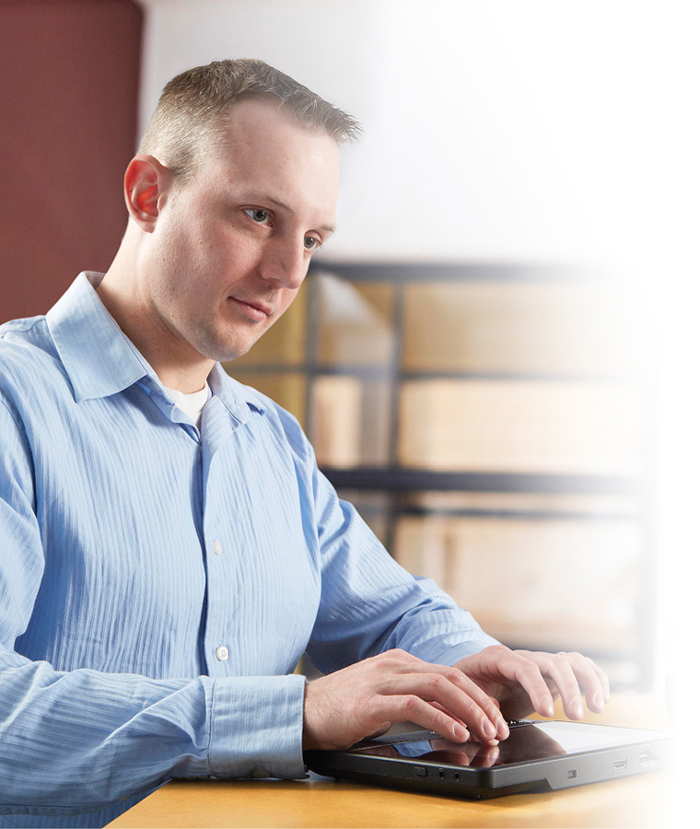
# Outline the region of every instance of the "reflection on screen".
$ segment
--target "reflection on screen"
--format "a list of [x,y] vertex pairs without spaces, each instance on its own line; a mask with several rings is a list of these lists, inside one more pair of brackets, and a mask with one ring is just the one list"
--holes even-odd
[[561,756],[612,747],[658,736],[654,733],[623,728],[604,727],[588,728],[578,723],[556,721],[512,727],[509,738],[496,746],[485,745],[476,741],[457,744],[441,738],[387,744],[354,750],[361,754],[386,757],[419,759],[423,762],[482,768]]

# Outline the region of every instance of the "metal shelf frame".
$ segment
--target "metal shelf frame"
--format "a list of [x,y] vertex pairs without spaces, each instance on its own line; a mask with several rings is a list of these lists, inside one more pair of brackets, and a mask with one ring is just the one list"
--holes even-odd
[[[524,513],[513,510],[437,510],[411,505],[407,496],[419,492],[466,492],[632,496],[635,504],[633,519],[639,521],[643,534],[640,607],[638,624],[640,648],[630,656],[636,665],[639,679],[636,688],[649,689],[653,680],[653,635],[655,604],[654,576],[655,498],[649,475],[601,475],[427,470],[402,466],[398,459],[399,396],[402,383],[410,380],[449,379],[570,381],[576,379],[639,383],[642,378],[629,376],[575,378],[563,375],[429,371],[413,372],[404,370],[400,364],[403,348],[404,286],[414,282],[581,282],[603,281],[610,276],[599,269],[552,264],[532,265],[491,263],[379,262],[336,262],[316,259],[312,264],[307,287],[307,324],[304,363],[296,365],[255,366],[256,373],[303,373],[306,377],[306,432],[313,435],[313,380],[319,376],[344,375],[391,384],[389,462],[384,466],[365,466],[350,468],[325,468],[321,470],[338,490],[375,492],[386,494],[387,546],[391,551],[397,517],[407,514],[493,514],[505,519],[520,517]],[[395,286],[391,318],[394,334],[391,358],[385,366],[327,366],[317,362],[320,324],[319,294],[314,276],[328,273],[354,283],[389,282]],[[607,512],[572,512],[567,515],[572,518],[608,519],[614,516]]]

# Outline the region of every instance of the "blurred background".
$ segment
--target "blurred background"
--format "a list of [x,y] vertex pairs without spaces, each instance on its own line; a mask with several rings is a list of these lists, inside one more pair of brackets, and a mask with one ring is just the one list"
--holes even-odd
[[694,297],[698,136],[689,92],[698,69],[690,3],[487,0],[75,0],[0,2],[0,161],[4,186],[0,220],[0,321],[45,312],[82,269],[106,270],[126,224],[121,178],[165,81],[183,69],[224,57],[258,57],[273,64],[356,116],[365,127],[362,142],[343,148],[343,186],[336,235],[321,252],[296,304],[250,354],[225,368],[289,408],[306,427],[324,472],[357,507],[395,557],[412,572],[433,578],[509,646],[584,651],[602,663],[618,689],[664,689],[676,671],[674,651],[693,614],[698,545],[691,526],[697,503],[697,434],[692,397],[697,339]]

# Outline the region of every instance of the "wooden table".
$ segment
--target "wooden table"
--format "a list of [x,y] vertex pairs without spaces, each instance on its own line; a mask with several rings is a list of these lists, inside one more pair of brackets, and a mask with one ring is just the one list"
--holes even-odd
[[599,827],[667,827],[671,825],[667,772],[654,772],[639,777],[590,785],[551,793],[507,796],[485,801],[470,801],[327,781],[173,781],[111,823],[110,827],[164,827],[192,829],[202,827],[396,827]]
[[[202,827],[403,827],[597,827],[667,827],[672,825],[670,772],[663,771],[555,792],[506,796],[484,801],[471,801],[371,787],[319,778],[297,781],[253,780],[172,781],[111,823],[110,827],[165,827],[195,829]],[[646,698],[626,697],[613,700],[606,715],[590,719],[622,725],[668,728],[664,707]]]

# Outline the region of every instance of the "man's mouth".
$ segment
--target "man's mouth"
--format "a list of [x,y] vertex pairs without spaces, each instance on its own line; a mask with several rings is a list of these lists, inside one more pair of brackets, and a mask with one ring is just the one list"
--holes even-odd
[[274,308],[266,303],[258,301],[253,302],[247,301],[234,297],[230,297],[236,306],[248,317],[256,321],[262,321],[274,313]]

